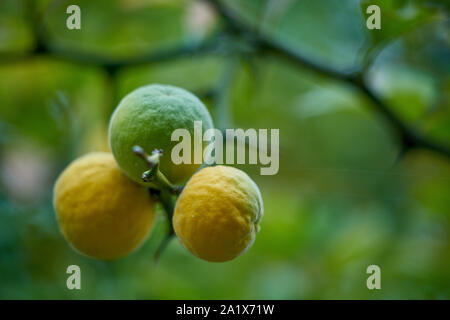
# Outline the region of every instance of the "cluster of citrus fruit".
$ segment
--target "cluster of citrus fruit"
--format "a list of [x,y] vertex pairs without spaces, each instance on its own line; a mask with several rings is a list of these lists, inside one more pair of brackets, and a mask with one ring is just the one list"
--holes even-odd
[[174,211],[169,213],[175,233],[180,241],[190,252],[203,259],[218,262],[231,260],[243,253],[251,246],[259,229],[259,223],[263,213],[262,199],[257,185],[242,171],[232,167],[219,165],[202,168],[197,164],[174,164],[169,157],[157,158],[155,179],[143,179],[143,174],[149,170],[149,163],[133,152],[138,146],[143,150],[171,150],[175,143],[171,139],[171,133],[178,128],[184,128],[193,133],[195,121],[201,120],[205,130],[213,126],[208,110],[198,98],[184,89],[163,85],[149,85],[137,89],[126,96],[120,103],[111,117],[109,128],[109,142],[112,153],[100,152],[90,153],[75,160],[62,172],[55,183],[53,200],[59,226],[65,239],[78,251],[90,257],[105,260],[116,259],[132,252],[144,241],[152,229],[157,199],[150,196],[147,188],[157,189],[161,187],[157,179],[161,175],[169,182],[179,186],[188,180],[176,201]]

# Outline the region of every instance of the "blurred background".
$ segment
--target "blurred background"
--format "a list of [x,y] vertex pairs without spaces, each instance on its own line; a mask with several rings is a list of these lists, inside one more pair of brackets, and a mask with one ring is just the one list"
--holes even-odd
[[[450,299],[450,30],[448,1],[382,0],[234,0],[222,1],[160,0],[36,1],[0,0],[0,299]],[[276,176],[259,176],[259,166],[241,166],[260,185],[266,211],[254,247],[234,261],[218,264],[205,262],[190,254],[173,238],[156,266],[152,258],[168,226],[161,213],[154,231],[142,247],[128,257],[112,262],[95,261],[75,253],[59,233],[51,200],[54,180],[67,164],[77,156],[93,150],[108,150],[107,127],[110,114],[122,97],[139,86],[151,83],[175,84],[194,92],[207,104],[218,128],[280,128],[280,170]],[[81,266],[82,290],[66,289],[66,267],[73,264]],[[366,268],[373,263],[381,267],[381,290],[366,289]],[[377,3],[381,9],[381,30],[366,29],[366,7]],[[66,29],[67,7],[73,3],[81,7],[81,30]]]

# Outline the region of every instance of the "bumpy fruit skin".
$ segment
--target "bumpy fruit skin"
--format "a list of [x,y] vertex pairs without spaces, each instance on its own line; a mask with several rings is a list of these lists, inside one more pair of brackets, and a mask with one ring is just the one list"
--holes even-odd
[[213,126],[209,112],[202,102],[195,96],[186,90],[173,86],[153,84],[139,88],[124,97],[112,115],[109,128],[109,141],[112,152],[121,169],[132,179],[138,183],[142,183],[142,175],[148,168],[144,160],[133,154],[132,147],[139,144],[147,153],[151,153],[154,149],[163,149],[163,156],[160,160],[160,169],[172,183],[178,184],[184,182],[199,168],[200,164],[183,164],[175,165],[171,159],[171,150],[179,141],[171,141],[171,134],[175,129],[184,128],[190,132],[192,139],[191,148],[193,153],[194,121],[202,121],[202,128],[203,132]]
[[236,168],[221,165],[205,168],[196,173],[189,181],[182,192],[176,204],[173,220],[174,230],[182,244],[193,254],[205,260],[215,262],[224,262],[235,258],[243,253],[253,244],[256,234],[259,230],[259,223],[263,214],[263,205],[261,195],[257,186],[246,173]]
[[102,152],[90,153],[75,160],[63,171],[55,183],[53,202],[61,232],[69,243],[80,252],[90,257],[103,260],[117,259],[128,254],[138,247],[148,235],[154,220],[155,212],[155,202],[150,198],[146,189],[132,181],[121,172],[111,154]]

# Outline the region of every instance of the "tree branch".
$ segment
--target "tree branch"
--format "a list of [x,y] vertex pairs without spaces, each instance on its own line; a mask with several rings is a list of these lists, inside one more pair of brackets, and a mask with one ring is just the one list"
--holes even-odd
[[441,145],[422,136],[404,123],[375,93],[367,84],[364,80],[363,72],[358,69],[343,71],[336,70],[312,60],[282,43],[276,41],[258,32],[249,24],[239,17],[234,12],[230,10],[218,0],[205,0],[214,6],[219,14],[224,20],[226,24],[236,32],[240,32],[253,39],[255,45],[261,53],[269,53],[280,57],[290,62],[312,70],[326,77],[347,82],[359,89],[372,103],[376,110],[381,113],[394,129],[401,139],[402,147],[406,150],[413,148],[426,148],[450,157],[450,150],[447,146]]
[[214,51],[216,44],[215,39],[211,39],[210,41],[196,44],[185,44],[155,51],[151,51],[138,56],[120,59],[113,59],[97,54],[82,51],[78,51],[71,49],[66,49],[55,46],[44,46],[46,53],[56,58],[78,63],[100,67],[108,69],[115,69],[132,66],[156,62],[161,62],[189,56],[195,54],[206,54]]
[[238,58],[234,56],[230,56],[224,64],[224,68],[223,73],[217,85],[213,101],[214,102],[213,111],[215,118],[216,125],[220,130],[224,130],[229,127],[231,123],[230,116],[231,111],[229,107],[230,93],[230,89],[232,85],[232,81],[239,63]]
[[[229,9],[218,0],[202,0],[209,3],[214,7],[225,22],[225,31],[242,36],[255,48],[257,53],[275,55],[290,62],[314,71],[326,77],[347,82],[354,86],[369,99],[376,110],[382,114],[399,136],[404,150],[418,147],[426,148],[450,157],[450,150],[448,146],[444,146],[421,135],[402,121],[376,94],[364,80],[364,74],[369,66],[343,71],[337,70],[313,60],[288,46],[261,33],[254,27],[239,17],[236,13]],[[36,41],[35,49],[27,54],[18,54],[2,55],[3,61],[14,61],[33,54],[47,54],[55,58],[77,63],[105,68],[108,72],[113,73],[120,68],[154,62],[159,62],[184,57],[195,54],[205,54],[215,51],[220,45],[221,39],[217,35],[204,42],[193,44],[183,44],[179,46],[158,51],[152,51],[135,57],[120,59],[114,59],[97,54],[78,50],[67,49],[48,43],[49,36],[42,22],[41,15],[37,14],[33,1],[29,1],[29,15]]]
[[100,67],[113,72],[120,68],[158,62],[162,62],[194,55],[208,54],[214,52],[217,47],[218,40],[214,37],[204,42],[193,44],[183,44],[169,48],[157,50],[153,50],[134,57],[116,59],[104,56],[100,54],[74,49],[68,49],[44,42],[36,45],[33,51],[25,53],[2,53],[0,56],[2,62],[9,63],[23,60],[30,57],[42,54],[50,57],[54,59],[90,66]]
[[157,50],[152,50],[133,57],[121,58],[112,58],[104,55],[75,48],[67,48],[58,45],[51,41],[51,37],[43,21],[43,14],[38,11],[33,0],[27,0],[26,18],[30,23],[30,27],[34,35],[35,43],[33,50],[29,52],[16,53],[12,52],[0,53],[1,61],[9,63],[19,61],[37,55],[43,54],[52,58],[75,63],[103,68],[113,73],[120,68],[139,65],[156,62],[161,62],[181,58],[195,54],[207,54],[216,50],[220,41],[218,34],[212,35],[207,41],[192,43],[185,43],[175,46]]

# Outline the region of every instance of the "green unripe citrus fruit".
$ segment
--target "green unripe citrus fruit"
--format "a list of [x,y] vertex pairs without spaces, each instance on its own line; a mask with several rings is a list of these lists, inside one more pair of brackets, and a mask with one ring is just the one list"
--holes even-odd
[[53,202],[61,232],[67,241],[80,252],[91,257],[104,260],[116,259],[128,254],[138,247],[148,235],[153,224],[155,213],[155,203],[150,197],[146,189],[132,181],[121,172],[111,153],[96,152],[88,154],[73,161],[61,174],[55,183]]
[[[121,169],[132,179],[138,183],[142,183],[142,175],[148,168],[144,160],[136,156],[131,149],[137,144],[149,153],[156,149],[163,149],[163,155],[160,161],[160,170],[172,182],[176,184],[181,183],[189,178],[198,168],[201,164],[183,164],[175,165],[171,159],[171,150],[180,141],[170,141],[173,130],[183,128],[188,130],[192,138],[194,137],[194,121],[202,121],[202,128],[203,132],[213,127],[212,121],[209,112],[202,102],[193,94],[183,89],[173,86],[153,84],[139,88],[124,97],[112,115],[109,127],[109,141],[112,152]],[[195,143],[191,143],[192,155]],[[203,147],[207,145],[203,142]]]
[[253,244],[256,234],[259,230],[259,224],[263,214],[263,204],[260,192],[257,186],[245,172],[232,167],[219,165],[214,167],[206,167],[195,174],[188,182],[177,201],[173,218],[173,224],[176,235],[184,246],[192,253],[205,260],[216,262],[228,261],[235,258],[243,253]]

